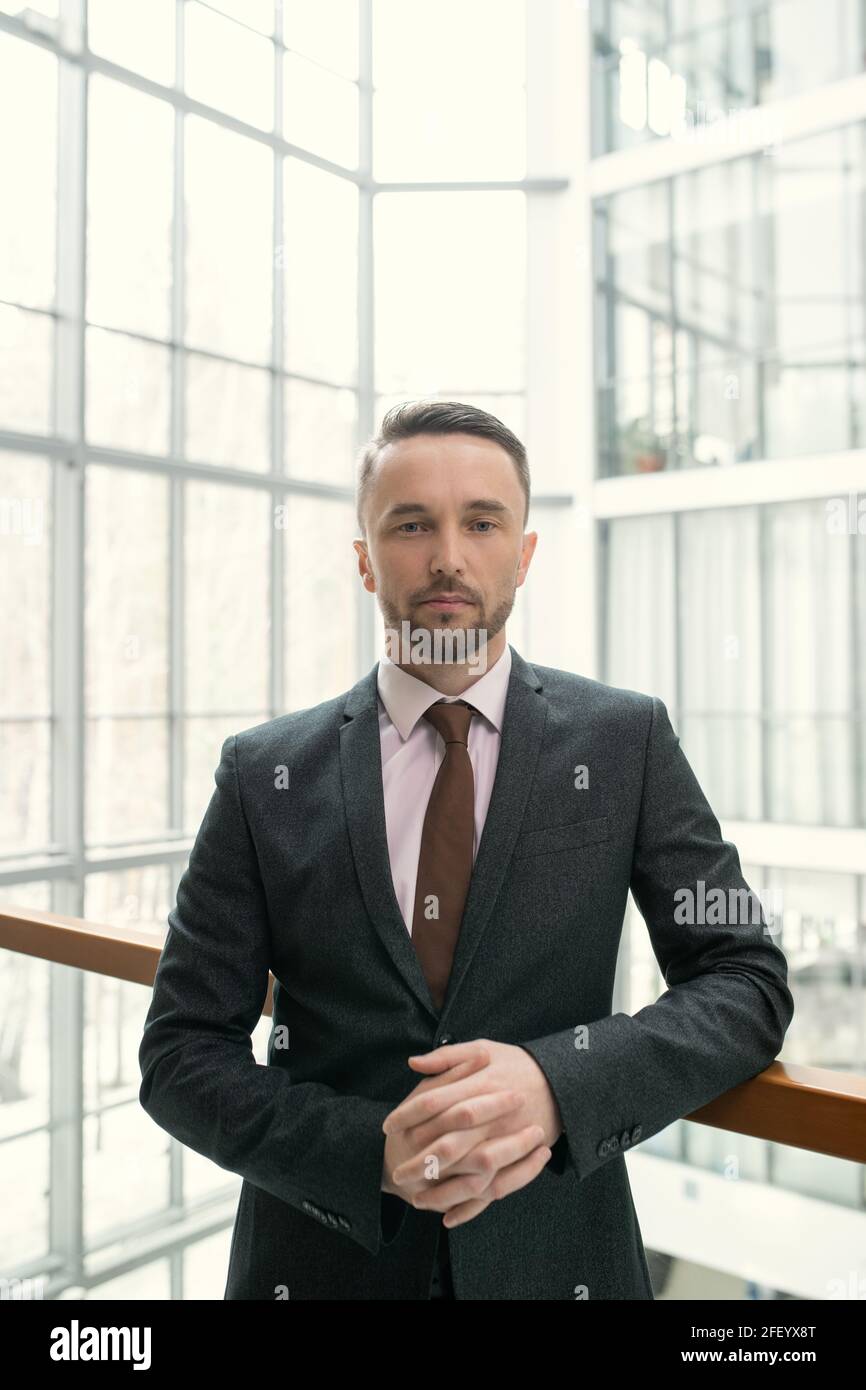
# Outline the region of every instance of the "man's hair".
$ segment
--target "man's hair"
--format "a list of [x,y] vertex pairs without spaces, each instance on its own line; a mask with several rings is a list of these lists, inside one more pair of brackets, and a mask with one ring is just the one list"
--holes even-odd
[[530,502],[530,475],[525,447],[514,433],[496,417],[481,409],[462,402],[422,399],[402,403],[391,408],[383,417],[378,433],[361,448],[357,461],[356,510],[361,534],[365,537],[364,507],[381,452],[391,443],[424,434],[465,433],[489,439],[501,446],[514,462],[525,498],[524,528],[528,518]]

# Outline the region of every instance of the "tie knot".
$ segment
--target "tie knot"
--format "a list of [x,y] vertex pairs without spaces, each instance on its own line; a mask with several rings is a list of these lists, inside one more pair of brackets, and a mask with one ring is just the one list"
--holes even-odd
[[457,743],[467,746],[470,723],[473,715],[477,711],[465,702],[438,702],[428,708],[423,717],[428,720],[442,737],[446,744]]

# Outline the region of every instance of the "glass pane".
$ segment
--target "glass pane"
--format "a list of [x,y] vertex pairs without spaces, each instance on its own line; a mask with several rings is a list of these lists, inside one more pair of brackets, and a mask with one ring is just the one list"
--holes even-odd
[[524,90],[485,90],[482,102],[476,90],[450,89],[448,103],[442,101],[441,86],[418,90],[410,84],[401,89],[376,93],[374,103],[374,176],[381,181],[457,179],[520,179],[526,177],[526,98]]
[[270,375],[266,371],[234,364],[218,359],[189,354],[187,358],[186,401],[186,457],[196,461],[267,472],[270,466]]
[[31,433],[49,433],[52,427],[52,407],[51,402],[54,334],[53,321],[48,315],[33,313],[0,304],[0,427]]
[[[523,390],[525,375],[526,247],[526,206],[523,192],[385,193],[375,199],[376,388],[387,394],[454,395],[456,387],[474,392]],[[412,285],[411,302],[407,304],[407,285]]]
[[150,839],[164,834],[168,828],[168,720],[156,718],[125,719],[105,717],[86,719],[85,818],[87,844],[93,846],[106,845]]
[[168,579],[169,503],[167,479],[143,472],[90,464],[86,476],[85,629],[85,708],[90,715],[168,712]]
[[662,135],[685,141],[709,133],[721,117],[767,102],[807,92],[827,82],[863,71],[865,49],[863,8],[846,0],[772,0],[769,4],[731,3],[727,0],[676,0],[668,6],[637,5],[631,0],[592,0],[594,152],[625,148]]
[[526,20],[524,0],[474,0],[470,6],[459,0],[439,0],[433,12],[424,0],[374,0],[374,172],[377,179],[512,179],[526,176]]
[[[137,1098],[128,1104],[86,1117],[83,1124],[83,1210],[85,1243],[91,1246],[117,1229],[135,1225],[144,1214],[160,1212],[168,1202],[168,1136],[142,1109]],[[131,986],[141,997],[138,1014],[139,1033],[146,1011],[148,996],[143,988]],[[88,1027],[101,1034],[103,1029],[93,1015],[93,1001],[89,1000]]]
[[90,327],[86,333],[86,434],[90,443],[154,454],[166,454],[169,447],[170,363],[169,349],[117,333]]
[[609,684],[658,696],[666,705],[672,721],[676,725],[676,674],[675,537],[673,517],[665,515],[621,518],[608,524],[604,558],[605,590],[607,609],[604,634],[604,680]]
[[717,816],[757,820],[762,818],[762,747],[760,532],[758,509],[742,507],[678,515],[675,524],[679,530],[678,607],[682,701],[678,729],[686,754]]
[[[231,1247],[232,1227],[207,1238],[185,1245],[182,1252],[184,1299],[219,1300],[224,1298]],[[194,1156],[193,1151],[188,1149],[183,1151],[185,1160]],[[226,1170],[217,1170],[222,1172],[223,1179],[227,1176]]]
[[783,1059],[791,1063],[861,1074],[866,1066],[866,1041],[863,990],[864,943],[858,921],[858,882],[856,876],[800,869],[771,869],[766,872],[773,902],[780,905],[782,932],[780,942],[788,960],[796,1011],[785,1038]]
[[[434,14],[426,0],[373,0],[374,48],[373,80],[376,88],[397,85],[407,81],[407,57],[411,57],[412,72],[419,84],[447,74],[449,86],[455,76],[482,78],[492,67],[497,70],[500,80],[513,86],[525,81],[526,0],[472,0],[471,6],[462,5],[460,0],[438,0]],[[495,51],[495,63],[490,62]]]
[[[826,502],[798,501],[759,508],[616,519],[609,524],[606,551],[605,679],[610,683],[659,695],[665,702],[683,745],[715,811],[722,816],[805,825],[850,827],[861,823],[863,713],[855,681],[860,628],[854,625],[857,535],[829,527]],[[678,720],[675,702],[677,660],[684,705]]]
[[343,385],[353,385],[357,379],[358,192],[355,185],[291,157],[284,164],[285,221],[282,245],[278,249],[278,264],[284,271],[285,305],[285,364],[288,370]]
[[[48,1249],[49,1132],[50,1092],[50,1050],[48,1044],[51,966],[46,962],[10,951],[0,953],[0,995],[4,1018],[3,1083],[0,1092],[0,1138],[7,1142],[2,1143],[4,1182],[16,1199],[0,1203],[0,1249],[3,1253],[3,1274],[12,1277],[30,1260],[43,1259]],[[51,890],[45,882],[4,886],[0,891],[0,902],[5,910],[49,911]],[[4,1287],[4,1298],[13,1296]]]
[[300,56],[288,51],[284,56],[283,74],[284,128],[285,139],[291,143],[347,168],[357,168],[359,133],[359,97],[357,85],[349,80],[333,74]]
[[316,481],[352,486],[357,424],[357,400],[355,392],[347,389],[336,389],[289,377],[285,382],[285,424],[286,468],[290,475]]
[[[151,932],[160,947],[167,928],[167,914],[172,904],[169,867],[161,863],[113,871],[88,873],[85,880],[84,916],[93,922]],[[100,976],[103,985],[123,990],[124,999],[119,1001],[113,995],[112,1022],[118,1023],[118,1002],[124,1006],[120,1011],[130,1028],[124,1027],[121,1033],[126,1040],[119,1052],[117,1042],[106,1055],[113,1057],[113,1066],[102,1065],[98,1054],[99,1040],[94,1037],[87,1048],[84,1080],[86,1105],[94,1105],[104,1098],[100,1076],[112,1076],[111,1085],[120,1085],[118,1062],[124,1061],[124,1085],[137,1087],[141,1081],[132,1074],[138,1067],[137,1050],[140,1037],[134,1041],[130,1030],[141,1024],[139,1012],[142,1002],[147,1006],[143,986]]]
[[173,1296],[172,1271],[171,1261],[167,1257],[135,1268],[114,1278],[103,1281],[86,1292],[82,1301],[128,1301],[132,1303],[159,1300],[170,1300]]
[[317,0],[313,5],[306,0],[284,0],[284,41],[287,47],[328,69],[349,78],[357,78],[359,38],[358,19],[358,0]]
[[[537,530],[539,539],[526,581],[516,592],[523,595],[528,647],[519,649],[528,661],[568,670],[577,669],[578,654],[575,649],[576,630],[573,625],[562,621],[563,577],[576,567],[578,546],[582,549],[589,543],[590,532],[582,527],[580,515],[573,506],[536,506],[531,511],[527,530]],[[566,580],[566,590],[579,601],[577,584]],[[513,643],[509,620],[508,640]]]
[[51,729],[48,720],[5,721],[0,718],[0,765],[4,770],[4,794],[0,800],[0,855],[10,855],[44,848],[50,842]]
[[[142,1112],[137,1100],[141,1079],[138,1056],[144,1019],[152,993],[144,986],[84,972],[83,1102],[92,1113],[85,1121],[85,1163],[84,1186],[85,1222],[88,1241],[115,1226],[130,1224],[167,1206],[169,1137]],[[85,881],[85,917],[92,922],[139,930],[153,930],[156,945],[161,944],[169,908],[169,869],[162,864],[89,875]]]
[[183,822],[185,834],[195,836],[215,788],[215,773],[220,761],[220,754],[223,742],[231,735],[266,721],[270,716],[265,710],[257,713],[249,712],[239,715],[225,714],[218,717],[190,717],[184,721],[184,757]]
[[270,361],[271,350],[273,238],[272,223],[272,154],[265,146],[192,115],[186,119],[186,233],[187,317],[186,336],[188,344],[259,362]]
[[[185,490],[185,687],[188,712],[198,714],[232,710],[247,711],[268,707],[270,607],[270,551],[273,522],[269,492],[209,483],[189,482]],[[230,732],[237,731],[236,719]]]
[[51,465],[36,456],[0,453],[0,592],[13,601],[0,604],[0,644],[3,678],[0,682],[0,713],[11,715],[49,715],[51,704],[50,688],[51,540]]
[[863,447],[866,412],[866,302],[859,248],[865,230],[866,122],[772,149],[773,157],[750,156],[614,196],[596,209],[596,255],[599,288],[595,328],[597,370],[599,465],[601,475],[729,464]]
[[769,717],[768,818],[796,824],[850,826],[858,822],[855,720],[864,716],[852,707],[854,630],[852,626],[852,547],[859,538],[829,531],[824,502],[791,502],[766,509],[767,596],[766,601],[767,688],[763,699]]
[[0,1238],[7,1277],[15,1278],[14,1271],[47,1255],[49,1246],[49,1214],[46,1196],[50,1187],[50,1132],[45,1128],[3,1145],[4,1182],[15,1199],[3,1202],[0,1223]]
[[[669,441],[659,436],[657,389],[671,388],[670,335],[667,342],[656,333],[656,306],[668,304],[662,296],[669,278],[665,241],[668,237],[666,210],[656,185],[612,199],[608,211],[600,216],[600,239],[607,242],[603,254],[609,282],[617,288],[597,303],[598,441],[601,474],[656,471],[667,466]],[[668,346],[668,375],[664,371],[664,346]]]
[[[335,503],[318,498],[295,496],[286,498],[285,570],[286,637],[284,678],[286,710],[306,708],[347,690],[357,680],[357,603],[359,580],[356,555],[351,544],[358,534],[354,506],[351,502]],[[340,635],[333,640],[321,640],[324,631]]]
[[[4,209],[0,222],[0,297],[37,307],[49,307],[55,298],[56,146],[57,104],[57,60],[53,55],[34,44],[0,32],[0,129],[6,134],[0,142],[0,180]],[[26,133],[26,138],[11,138],[12,131]]]
[[862,247],[866,236],[866,169],[866,123],[776,149],[765,170],[764,205],[771,210],[772,315],[767,314],[767,454],[779,456],[863,446],[866,415],[866,298],[863,291]]
[[[193,1204],[217,1194],[231,1196],[236,1200],[240,1197],[241,1181],[238,1177],[192,1149],[183,1147],[183,1182],[184,1200]],[[228,1247],[226,1247],[224,1264],[218,1274],[220,1281],[220,1292],[217,1296],[221,1298],[225,1285],[228,1266]],[[268,1020],[268,1031],[270,1031],[270,1020]]]
[[232,19],[225,18],[193,0],[187,0],[185,7],[186,40],[184,57],[186,90],[194,99],[235,116],[239,119],[266,130],[273,129],[273,44]]
[[173,112],[169,105],[93,73],[89,84],[87,317],[102,324],[167,338],[170,334],[173,136]]
[[87,11],[88,43],[92,51],[122,66],[138,72],[166,86],[174,82],[175,60],[175,0],[88,0]]

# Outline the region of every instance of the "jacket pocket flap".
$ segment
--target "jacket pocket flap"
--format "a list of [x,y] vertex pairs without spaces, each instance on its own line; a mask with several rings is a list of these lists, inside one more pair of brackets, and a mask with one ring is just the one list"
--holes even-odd
[[518,838],[515,850],[515,857],[523,857],[540,853],[555,852],[606,839],[611,835],[610,816],[603,816],[527,831]]

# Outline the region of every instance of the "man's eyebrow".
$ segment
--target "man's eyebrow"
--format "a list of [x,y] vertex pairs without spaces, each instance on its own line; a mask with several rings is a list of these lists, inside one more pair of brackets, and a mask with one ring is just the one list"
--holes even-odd
[[[464,508],[464,512],[477,511],[486,511],[501,514],[508,514],[512,510],[500,500],[493,498],[480,498],[466,504]],[[392,505],[387,511],[385,515],[386,520],[409,514],[427,516],[431,514],[426,505],[420,502],[405,502]]]

